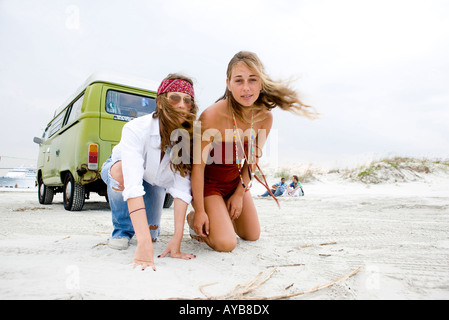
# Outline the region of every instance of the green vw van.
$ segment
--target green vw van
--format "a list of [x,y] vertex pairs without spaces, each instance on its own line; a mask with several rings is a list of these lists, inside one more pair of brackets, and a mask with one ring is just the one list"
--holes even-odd
[[[51,204],[56,193],[62,192],[65,210],[76,211],[82,210],[85,200],[89,198],[90,192],[96,192],[102,196],[107,196],[106,184],[101,180],[100,172],[103,163],[110,157],[113,147],[118,144],[121,138],[122,129],[126,122],[154,111],[156,107],[155,101],[157,84],[146,80],[130,79],[121,76],[104,74],[94,74],[56,111],[54,117],[47,126],[41,138],[33,138],[39,146],[37,169],[38,196],[40,204]],[[171,206],[173,199],[168,193],[163,207],[167,208]]]

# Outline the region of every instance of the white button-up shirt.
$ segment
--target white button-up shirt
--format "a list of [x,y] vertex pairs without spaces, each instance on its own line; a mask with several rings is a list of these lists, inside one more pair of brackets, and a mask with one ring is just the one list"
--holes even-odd
[[161,162],[161,151],[160,147],[161,143],[159,119],[153,119],[153,112],[151,114],[137,118],[127,123],[123,128],[121,140],[119,144],[114,147],[111,158],[114,162],[121,160],[124,179],[124,191],[122,192],[124,201],[130,198],[134,198],[145,195],[142,179],[151,184],[165,188],[174,198],[179,198],[188,204],[192,201],[190,176],[183,177],[177,172],[172,172],[170,164],[170,153],[165,153]]

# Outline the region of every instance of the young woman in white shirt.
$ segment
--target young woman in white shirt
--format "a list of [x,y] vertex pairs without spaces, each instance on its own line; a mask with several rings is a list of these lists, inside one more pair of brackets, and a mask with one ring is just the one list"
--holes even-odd
[[137,266],[141,266],[142,270],[150,266],[155,271],[153,256],[154,252],[152,242],[157,241],[160,231],[160,221],[166,190],[174,197],[174,208],[175,230],[173,238],[168,244],[166,250],[158,257],[164,257],[169,254],[172,258],[193,259],[195,255],[184,253],[180,250],[186,212],[188,204],[192,201],[190,179],[191,163],[171,161],[170,152],[174,142],[170,140],[172,132],[178,129],[189,134],[188,140],[190,144],[194,125],[198,108],[194,100],[194,92],[192,80],[182,75],[172,74],[163,80],[158,90],[156,101],[157,107],[154,113],[135,119],[124,126],[120,143],[113,150],[111,157],[103,165],[101,175],[107,185],[109,202],[111,207],[114,230],[107,244],[113,249],[127,249],[131,238],[135,235],[137,239],[137,246],[133,262]]

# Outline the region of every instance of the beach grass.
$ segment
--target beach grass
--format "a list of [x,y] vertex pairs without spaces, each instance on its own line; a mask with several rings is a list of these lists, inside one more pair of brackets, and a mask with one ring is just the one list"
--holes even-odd
[[375,184],[385,182],[403,182],[420,180],[428,174],[442,172],[449,173],[449,161],[441,159],[415,158],[394,156],[373,161],[367,165],[363,165],[351,170],[347,170],[344,174],[346,177],[356,181],[368,184]]

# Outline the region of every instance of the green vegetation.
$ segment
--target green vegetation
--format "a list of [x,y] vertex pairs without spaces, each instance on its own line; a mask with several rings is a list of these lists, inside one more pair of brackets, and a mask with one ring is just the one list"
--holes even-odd
[[441,175],[449,175],[449,159],[431,159],[421,158],[401,157],[397,156],[378,159],[364,165],[354,168],[335,168],[326,172],[311,165],[296,169],[286,167],[277,169],[271,176],[273,179],[278,180],[282,177],[290,181],[293,175],[297,175],[301,183],[308,183],[321,180],[325,174],[331,175],[356,182],[367,184],[393,183],[408,182],[424,180],[429,174]]
[[287,169],[283,168],[280,169],[274,173],[274,177],[279,179],[283,177],[284,178],[288,181],[292,181],[291,180],[293,176],[294,175],[298,176],[299,180],[299,182],[304,183],[310,182],[318,179],[315,176],[316,173],[312,168],[308,167],[307,169],[301,170],[297,172],[293,172],[291,169]]
[[411,158],[405,157],[391,157],[373,161],[369,164],[346,172],[345,176],[353,180],[369,184],[371,183],[394,182],[398,182],[415,181],[424,178],[426,174],[432,173],[436,171],[441,171],[448,172],[449,162],[448,160],[435,159],[437,160]]

